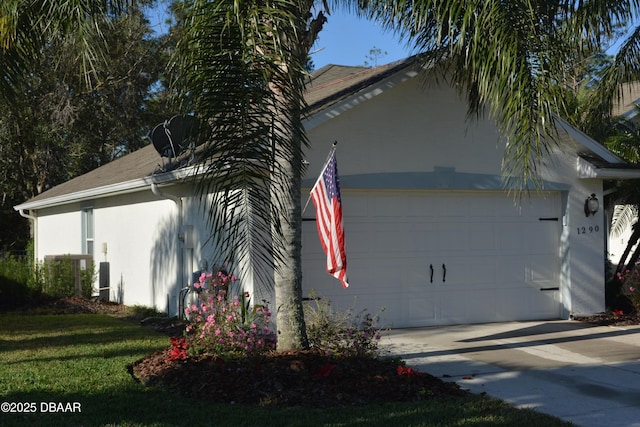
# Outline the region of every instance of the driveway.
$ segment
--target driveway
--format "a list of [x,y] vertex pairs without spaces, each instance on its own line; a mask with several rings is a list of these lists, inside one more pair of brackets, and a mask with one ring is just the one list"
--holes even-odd
[[585,427],[617,426],[640,427],[640,326],[618,327],[595,326],[575,321],[545,321],[541,322],[516,322],[476,325],[465,325],[391,330],[382,340],[381,346],[404,359],[409,366],[449,381],[455,381],[463,388],[475,393],[483,392],[506,401],[517,407],[533,408]]

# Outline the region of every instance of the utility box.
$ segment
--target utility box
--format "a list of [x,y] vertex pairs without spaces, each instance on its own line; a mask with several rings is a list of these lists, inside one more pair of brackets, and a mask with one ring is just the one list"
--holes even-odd
[[99,290],[98,301],[109,302],[110,298],[110,267],[108,262],[100,262],[99,267]]

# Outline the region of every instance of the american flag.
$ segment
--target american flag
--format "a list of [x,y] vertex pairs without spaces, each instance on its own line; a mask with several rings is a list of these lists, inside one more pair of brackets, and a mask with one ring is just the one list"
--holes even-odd
[[349,286],[347,280],[347,264],[344,243],[344,234],[342,222],[342,210],[336,158],[334,151],[311,191],[311,197],[316,209],[316,221],[318,232],[323,249],[327,256],[327,272],[341,281],[344,288]]

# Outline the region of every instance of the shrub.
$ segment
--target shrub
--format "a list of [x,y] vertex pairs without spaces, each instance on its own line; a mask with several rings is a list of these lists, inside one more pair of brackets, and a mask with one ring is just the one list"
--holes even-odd
[[[74,263],[71,259],[66,257],[61,260],[46,263],[40,262],[34,262],[32,253],[31,255],[17,257],[10,255],[0,258],[0,304],[4,307],[16,307],[36,302],[43,297],[49,297],[58,298],[79,295],[76,286],[76,273]],[[90,262],[88,266],[78,272],[81,284],[80,296],[88,298],[92,295],[95,276],[94,264]]]
[[618,277],[622,283],[622,294],[627,297],[637,313],[640,313],[640,264],[636,263],[631,269],[627,269],[619,274],[618,272]]
[[230,296],[229,291],[231,286],[236,280],[232,275],[220,270],[216,273],[202,274],[194,286],[199,293],[199,303],[186,308],[185,312],[190,322],[186,329],[184,346],[180,342],[180,349],[188,349],[189,357],[202,358],[227,359],[242,356],[255,355],[275,350],[276,336],[269,325],[271,315],[266,305],[255,305],[251,308],[248,293],[241,291],[239,295]]
[[[95,276],[95,271],[93,262],[89,262],[85,269],[80,269],[78,263],[73,261],[70,257],[66,256],[61,260],[46,261],[40,268],[43,274],[43,291],[50,296],[59,298],[75,296],[91,297],[93,290],[93,284]],[[79,296],[76,286],[76,275],[79,276],[81,288]]]
[[4,307],[8,308],[21,306],[32,302],[40,298],[42,291],[41,283],[37,280],[34,268],[28,257],[16,257],[9,255],[0,259],[0,304]]
[[328,354],[338,356],[354,356],[377,357],[379,352],[379,342],[383,329],[378,327],[379,315],[372,316],[366,308],[356,313],[353,307],[343,311],[333,309],[330,302],[318,297],[312,292],[310,301],[305,304],[305,319],[307,327],[307,335],[310,347]]

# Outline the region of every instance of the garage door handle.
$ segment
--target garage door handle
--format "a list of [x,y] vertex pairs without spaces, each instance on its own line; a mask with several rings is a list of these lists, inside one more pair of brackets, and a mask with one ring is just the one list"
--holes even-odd
[[430,264],[430,283],[433,283],[433,279],[434,269],[432,264]]
[[446,265],[444,264],[442,265],[443,271],[443,276],[442,281],[445,282],[446,280],[446,274],[447,270],[446,269]]

